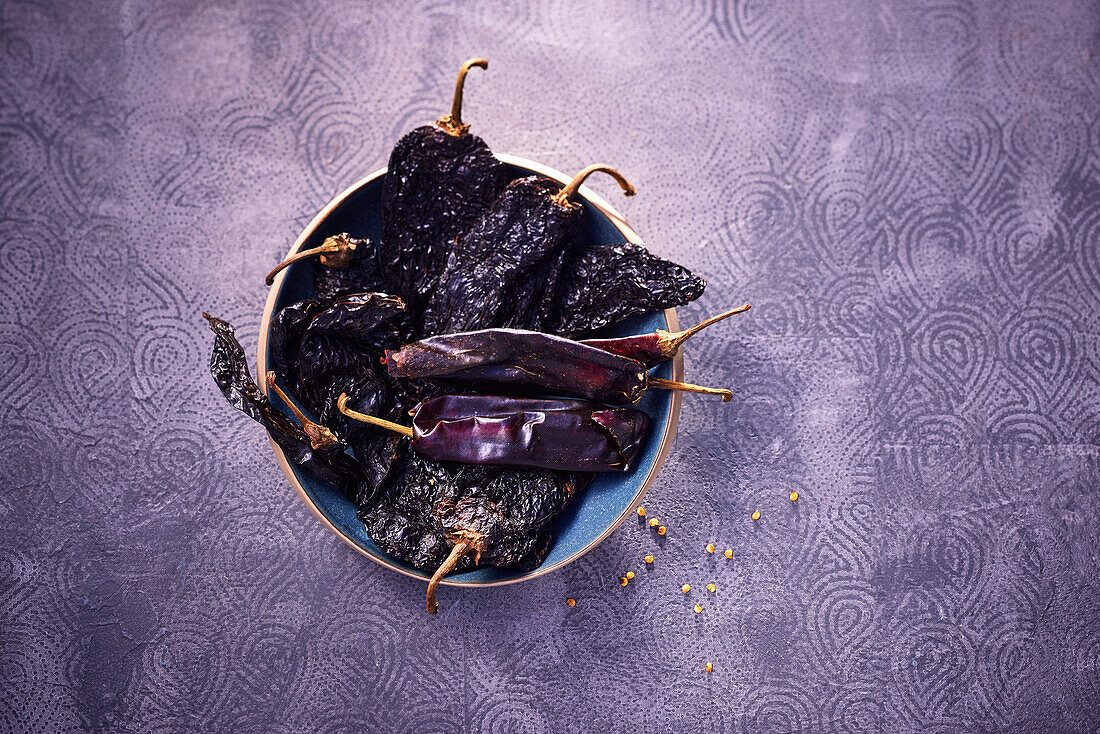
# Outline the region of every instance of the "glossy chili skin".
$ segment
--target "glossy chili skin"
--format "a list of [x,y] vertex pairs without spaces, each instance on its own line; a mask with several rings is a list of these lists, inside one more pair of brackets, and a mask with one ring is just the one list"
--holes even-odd
[[236,339],[234,327],[224,321],[204,314],[215,337],[210,362],[212,376],[230,405],[264,426],[287,455],[288,459],[323,480],[335,485],[354,501],[364,477],[357,463],[344,453],[345,445],[341,444],[328,450],[313,450],[309,439],[299,424],[273,407],[251,376],[243,348]]
[[623,407],[611,408],[584,401],[516,398],[486,395],[448,395],[429,399],[420,404],[413,415],[412,448],[421,455],[434,460],[506,466],[523,466],[582,472],[628,471],[644,440],[649,422],[646,414],[633,408]]
[[389,290],[405,300],[412,315],[421,313],[456,239],[466,234],[498,197],[508,182],[507,168],[493,154],[481,138],[466,131],[445,130],[435,123],[416,128],[401,139],[391,152],[382,192],[382,271]]
[[631,316],[686,304],[702,295],[706,282],[681,266],[653,255],[642,245],[625,243],[581,247],[575,256],[566,262],[558,282],[553,312],[543,325],[543,330],[574,337],[620,321]]
[[566,338],[532,331],[511,329],[485,329],[429,337],[386,352],[386,365],[391,375],[408,378],[432,378],[491,386],[502,385],[524,386],[549,394],[573,396],[610,404],[625,404],[637,402],[647,388],[646,369],[639,362]]
[[617,338],[597,339],[585,339],[580,342],[594,348],[640,362],[644,367],[649,368],[656,366],[670,359],[674,353],[667,353],[662,349],[658,333],[651,333]]
[[270,342],[273,369],[281,380],[297,393],[300,385],[299,364],[299,348],[302,337],[310,322],[324,307],[318,299],[308,299],[290,304],[278,311],[272,319],[270,330]]
[[466,331],[489,327],[540,328],[546,296],[554,265],[565,250],[572,249],[584,210],[579,204],[555,201],[554,196],[561,191],[561,184],[539,175],[513,181],[468,233],[457,241],[427,305],[422,332],[429,335]]

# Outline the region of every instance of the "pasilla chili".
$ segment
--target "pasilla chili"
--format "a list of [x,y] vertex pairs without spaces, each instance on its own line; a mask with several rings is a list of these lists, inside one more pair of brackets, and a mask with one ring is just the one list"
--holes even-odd
[[694,326],[680,332],[671,332],[659,329],[652,333],[614,338],[580,340],[584,344],[605,351],[639,361],[646,367],[652,367],[671,359],[676,353],[682,344],[695,334],[709,326],[733,315],[745,312],[751,308],[750,303],[743,306],[729,310],[707,319]]

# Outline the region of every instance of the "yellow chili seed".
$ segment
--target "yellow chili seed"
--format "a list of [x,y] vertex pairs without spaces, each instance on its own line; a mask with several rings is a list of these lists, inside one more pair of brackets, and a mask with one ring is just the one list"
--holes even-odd
[[731,559],[733,557],[733,553],[732,549],[728,548],[727,548],[724,553],[724,554],[727,559]]
[[625,577],[620,577],[619,582],[620,580],[620,585],[624,587],[628,585],[628,579],[624,576]]
[[637,515],[640,517],[645,517],[646,515],[646,511],[644,507],[640,505],[637,509]]
[[708,672],[712,672],[713,668],[712,663],[708,662],[705,665],[705,671]]
[[706,549],[707,553],[711,554],[715,552],[716,548],[713,544],[707,544]]
[[632,571],[628,571],[625,577],[627,580],[631,580],[635,577],[635,573]]
[[654,527],[658,526],[659,522],[656,518],[651,518],[649,521],[649,525],[650,527]]
[[665,526],[659,526],[657,530],[658,535],[665,535],[667,530]]
[[717,590],[715,584],[711,583],[706,586],[706,588],[709,592],[713,593]]
[[576,600],[573,598],[567,598],[566,600],[566,604],[570,607],[574,607],[576,604]]
[[644,558],[645,563],[650,564],[654,563],[654,556],[650,554],[651,555],[646,555]]
[[796,491],[792,491],[789,496],[790,501],[794,502],[798,500],[799,498],[799,493]]
[[752,518],[754,521],[760,519],[761,514],[759,510],[757,510],[752,513]]
[[696,604],[693,608],[694,613],[698,614],[702,612],[702,607],[698,604]]
[[681,589],[684,594],[687,594],[690,590],[691,589],[690,585],[686,583],[682,585]]

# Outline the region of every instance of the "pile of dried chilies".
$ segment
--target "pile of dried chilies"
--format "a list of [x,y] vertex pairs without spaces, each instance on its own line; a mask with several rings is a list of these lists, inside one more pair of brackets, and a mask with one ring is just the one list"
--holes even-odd
[[393,149],[383,185],[381,242],[338,233],[284,261],[267,275],[267,284],[287,265],[310,258],[315,296],[278,310],[270,326],[272,369],[263,379],[295,418],[277,410],[253,379],[231,325],[207,315],[215,340],[210,370],[229,403],[263,425],[292,462],[340,488],[355,503],[368,535],[389,556],[433,575],[428,588],[427,611],[436,611],[435,590],[444,574],[482,564],[538,567],[551,548],[550,522],[597,472],[629,472],[646,439],[649,417],[633,406],[647,389],[680,389],[732,397],[732,393],[649,377],[648,369],[672,357],[687,337],[749,306],[726,312],[687,330],[609,339],[584,339],[590,333],[628,317],[688,303],[701,295],[706,283],[680,266],[653,256],[641,245],[589,243],[580,239],[584,208],[574,200],[579,186],[593,172],[606,172],[631,196],[635,189],[615,170],[601,165],[586,167],[567,186],[539,175],[512,180],[507,169],[461,119],[462,86],[470,67],[488,68],[485,59],[471,59],[459,71],[451,113],[404,136]]

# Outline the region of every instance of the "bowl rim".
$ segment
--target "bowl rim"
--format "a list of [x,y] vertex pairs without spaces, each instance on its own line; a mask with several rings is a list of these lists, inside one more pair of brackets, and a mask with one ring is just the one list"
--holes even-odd
[[[457,587],[483,587],[502,586],[535,579],[557,570],[582,557],[602,542],[632,514],[656,479],[671,449],[678,423],[682,397],[678,391],[671,391],[668,415],[662,429],[657,455],[640,487],[626,509],[604,532],[581,548],[556,563],[507,579],[487,581],[457,581],[442,579],[441,585]],[[279,466],[299,497],[323,526],[360,554],[389,569],[411,578],[428,581],[429,575],[397,566],[383,555],[377,555],[362,547],[330,521],[312,499],[297,477],[284,452],[269,435],[269,440]],[[334,197],[307,225],[287,253],[287,257],[296,253],[329,215],[349,197],[364,186],[385,175],[387,168],[381,168],[359,180]],[[268,292],[260,324],[257,357],[257,374],[266,374],[268,337],[271,321],[288,269],[284,269],[276,277]],[[610,220],[630,243],[645,245],[640,236],[625,221],[621,214],[604,199],[586,186],[581,186],[578,194]],[[528,170],[566,184],[572,177],[545,165],[519,156],[497,153],[495,157],[504,163]],[[684,376],[683,355],[678,352],[672,360],[672,379],[682,381]],[[664,309],[665,329],[677,332],[679,326],[675,308]],[[260,381],[260,387],[266,396],[268,387],[264,381]]]

